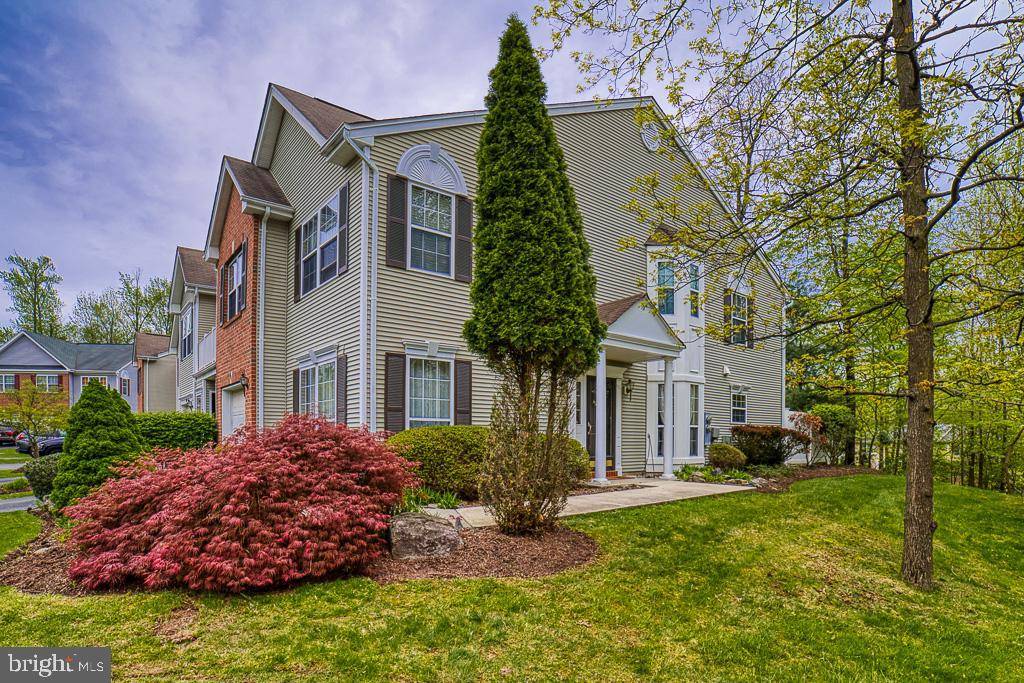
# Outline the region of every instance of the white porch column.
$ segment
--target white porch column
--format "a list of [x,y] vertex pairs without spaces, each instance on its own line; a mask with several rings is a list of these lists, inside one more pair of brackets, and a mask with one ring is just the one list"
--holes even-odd
[[599,359],[596,368],[596,390],[595,413],[593,423],[596,431],[595,438],[595,468],[594,481],[601,483],[606,482],[607,434],[607,397],[606,393],[607,375],[606,349],[601,348],[599,352]]
[[674,457],[674,419],[675,415],[674,400],[674,357],[668,356],[664,358],[664,373],[663,377],[664,387],[663,464],[662,479],[674,479],[673,463]]

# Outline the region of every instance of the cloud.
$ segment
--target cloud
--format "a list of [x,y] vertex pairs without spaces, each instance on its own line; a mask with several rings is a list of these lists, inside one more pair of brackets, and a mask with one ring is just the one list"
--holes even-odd
[[[145,276],[169,275],[175,244],[201,246],[205,235],[221,155],[250,157],[268,82],[276,82],[379,118],[481,107],[504,19],[510,10],[529,18],[533,2],[495,3],[451,2],[336,2],[285,3],[230,0],[223,2],[164,2],[15,7],[0,19],[0,30],[7,40],[0,48],[0,185],[5,195],[4,248],[27,255],[50,254],[65,279],[63,290],[68,307],[78,292],[101,289],[116,282],[117,272],[141,267]],[[566,58],[560,57],[544,65],[550,88],[549,101],[577,100],[575,70]],[[537,27],[534,38],[543,40],[544,30]],[[0,294],[0,309],[9,304]]]

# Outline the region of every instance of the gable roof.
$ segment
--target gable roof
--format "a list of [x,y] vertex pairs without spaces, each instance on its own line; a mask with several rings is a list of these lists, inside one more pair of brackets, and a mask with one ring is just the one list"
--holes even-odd
[[148,358],[155,357],[168,351],[170,343],[170,336],[141,332],[136,335],[134,346],[134,354],[136,358]]
[[316,130],[325,139],[335,132],[342,124],[373,120],[369,117],[319,98],[313,97],[277,84],[270,83],[270,88],[274,89],[290,102]]
[[185,286],[192,286],[212,288],[216,288],[216,268],[204,259],[202,250],[180,246],[176,247],[176,257]]
[[115,372],[133,358],[133,344],[98,344],[69,342],[33,332],[23,331],[19,333],[27,337],[69,370],[74,371],[104,371]]
[[636,304],[647,297],[645,293],[638,293],[633,295],[598,305],[598,316],[601,322],[609,326],[619,319],[622,315]]
[[291,220],[293,213],[292,206],[269,170],[257,166],[251,163],[232,157],[223,157],[212,209],[204,251],[204,258],[212,262],[219,257],[219,242],[230,204],[232,187],[238,192],[243,212],[254,215],[262,215],[283,220]]
[[290,202],[269,170],[261,168],[249,162],[234,157],[224,156],[224,162],[241,196],[265,201],[269,203],[290,206]]

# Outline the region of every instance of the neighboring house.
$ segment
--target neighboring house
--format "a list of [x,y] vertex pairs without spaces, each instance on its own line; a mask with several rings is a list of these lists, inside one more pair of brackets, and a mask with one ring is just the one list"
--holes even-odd
[[135,368],[136,378],[134,388],[130,377],[121,377],[121,393],[126,396],[136,412],[175,411],[177,406],[175,389],[176,385],[177,358],[170,348],[170,336],[147,333],[137,333],[134,344],[134,355],[131,366]]
[[[216,296],[216,269],[204,259],[202,251],[179,246],[176,250],[167,310],[171,318],[171,333],[168,352],[176,359],[170,380],[175,388],[170,410],[198,410],[214,413],[218,396],[215,390],[216,332],[215,326]],[[159,381],[167,382],[165,371]],[[152,378],[151,387],[158,381]]]
[[[134,355],[134,344],[95,344],[70,342],[35,333],[21,331],[0,348],[0,388],[5,391],[20,388],[25,381],[35,383],[41,390],[58,394],[71,405],[76,402],[84,385],[92,380],[119,391],[123,386],[119,380],[126,377],[132,385],[137,383],[137,376],[130,363]],[[133,404],[130,396],[125,397]]]
[[[393,431],[428,424],[487,424],[497,379],[467,348],[460,331],[470,312],[476,152],[484,111],[406,117],[379,121],[273,84],[268,89],[252,161],[225,157],[220,172],[204,256],[217,268],[216,413],[224,435],[245,424],[271,425],[288,412],[314,412],[351,424]],[[703,461],[706,438],[726,436],[734,423],[782,423],[784,349],[777,337],[754,343],[749,332],[780,328],[784,290],[772,268],[763,261],[718,283],[698,270],[684,279],[659,266],[657,243],[645,244],[648,232],[625,207],[638,175],[654,172],[671,179],[696,162],[681,148],[671,155],[657,153],[658,135],[637,127],[635,109],[655,102],[640,98],[549,105],[591,246],[600,316],[609,326],[598,366],[579,379],[576,402],[576,436],[595,457],[595,475],[651,470],[670,472],[673,465]],[[718,195],[695,183],[682,199],[714,206],[714,219],[724,225],[731,219]],[[742,331],[725,339],[702,334],[709,321],[722,321],[726,310]],[[701,293],[691,311],[691,290]],[[623,249],[626,238],[640,246]]]

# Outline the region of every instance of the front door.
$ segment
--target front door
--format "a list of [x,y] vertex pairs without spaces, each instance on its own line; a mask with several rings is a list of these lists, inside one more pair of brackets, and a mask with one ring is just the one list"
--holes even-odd
[[[617,411],[616,398],[617,394],[616,387],[617,380],[608,377],[606,381],[606,468],[608,472],[613,472],[615,468],[616,434],[616,419]],[[592,463],[595,457],[596,445],[596,378],[592,376],[587,376],[587,408],[586,412],[587,424],[587,448]]]

